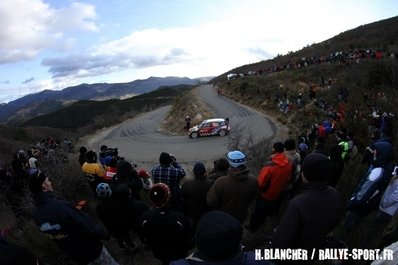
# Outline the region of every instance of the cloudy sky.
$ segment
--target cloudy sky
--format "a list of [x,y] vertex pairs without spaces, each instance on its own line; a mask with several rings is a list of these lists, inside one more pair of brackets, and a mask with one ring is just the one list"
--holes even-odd
[[6,0],[0,0],[0,102],[9,102],[25,95],[47,89],[55,90],[82,83],[114,82],[128,82],[153,76],[184,76],[192,78],[207,76],[216,76],[238,66],[272,58],[276,55],[298,50],[309,44],[317,43],[330,38],[342,32],[366,24],[398,15],[398,2],[394,0],[300,0],[144,0]]

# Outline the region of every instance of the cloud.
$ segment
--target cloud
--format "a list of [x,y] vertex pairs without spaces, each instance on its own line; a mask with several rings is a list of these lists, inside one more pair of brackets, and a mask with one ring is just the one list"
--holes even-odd
[[66,31],[75,29],[92,31],[96,31],[97,28],[94,22],[96,18],[95,10],[93,6],[86,4],[75,2],[66,7],[57,9],[52,8],[41,0],[2,0],[0,3],[0,64],[10,63],[33,59],[41,52],[47,49],[51,48],[55,49],[59,46],[64,46],[61,42],[66,41],[68,46],[72,41],[64,36]]
[[28,79],[27,79],[22,82],[22,84],[27,84],[35,80],[35,79],[36,78],[32,77]]

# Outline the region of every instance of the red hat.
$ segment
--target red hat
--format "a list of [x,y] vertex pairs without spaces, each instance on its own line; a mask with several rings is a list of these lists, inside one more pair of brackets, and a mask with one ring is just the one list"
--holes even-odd
[[144,169],[140,169],[138,173],[138,176],[142,178],[148,178],[149,177],[149,173],[145,170]]

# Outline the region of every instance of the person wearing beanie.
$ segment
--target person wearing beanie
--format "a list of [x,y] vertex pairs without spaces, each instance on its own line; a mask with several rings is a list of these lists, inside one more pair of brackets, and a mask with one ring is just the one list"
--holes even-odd
[[290,201],[276,230],[271,240],[272,248],[291,248],[298,249],[298,248],[310,250],[315,249],[325,248],[327,235],[339,224],[339,218],[342,208],[342,201],[338,192],[327,184],[327,178],[329,166],[329,158],[319,153],[310,153],[304,160],[302,166],[302,179],[305,184],[305,192],[295,197]]
[[177,260],[185,257],[193,246],[193,233],[192,228],[188,219],[183,213],[176,211],[169,205],[170,201],[171,192],[168,186],[163,183],[158,183],[153,185],[149,193],[149,197],[151,201],[152,207],[142,214],[139,222],[140,226],[140,235],[144,242],[148,244],[155,258],[159,259],[162,265],[167,265],[173,260]]
[[281,142],[275,142],[272,147],[272,154],[269,160],[261,170],[257,178],[260,195],[256,201],[255,208],[251,216],[249,225],[245,227],[252,232],[256,231],[260,225],[264,222],[269,215],[279,210],[281,199],[281,194],[286,188],[290,180],[292,173],[292,166],[284,152],[284,144]]
[[246,164],[246,155],[238,150],[228,152],[228,153],[226,158],[230,165],[228,172],[228,175],[218,178],[211,187],[208,192],[206,197],[207,203],[213,210],[218,210],[226,212],[230,214],[242,223],[244,222],[247,216],[248,210],[252,202],[256,199],[258,192],[257,182],[255,176],[251,174]]
[[53,194],[53,187],[47,176],[38,169],[35,173],[29,176],[28,185],[30,192],[34,195],[35,207],[32,213],[32,218],[40,231],[53,241],[60,249],[79,265],[87,264],[91,262],[95,262],[100,265],[104,260],[108,260],[109,264],[118,264],[110,255],[101,240],[109,240],[111,235],[101,226],[94,221],[88,214],[76,208],[70,203],[66,201],[56,199]]
[[152,178],[155,183],[163,183],[167,184],[170,189],[171,193],[171,200],[170,205],[176,209],[176,210],[180,210],[182,202],[182,193],[180,183],[182,179],[186,176],[186,172],[178,162],[174,156],[166,152],[162,152],[159,157],[159,165],[155,167],[151,171]]
[[268,261],[264,260],[256,260],[255,255],[253,251],[242,251],[242,245],[241,243],[243,230],[239,221],[228,213],[217,211],[212,211],[207,213],[200,219],[195,232],[195,242],[196,250],[186,258],[171,262],[170,265],[184,265],[188,264],[195,265],[222,265],[233,264],[248,265],[261,264],[265,265],[272,264]]
[[202,215],[210,210],[210,208],[207,203],[206,198],[207,193],[212,185],[213,181],[207,179],[206,174],[206,170],[205,165],[201,162],[195,162],[193,169],[194,179],[185,181],[182,186],[183,210],[192,220],[194,225],[194,227]]

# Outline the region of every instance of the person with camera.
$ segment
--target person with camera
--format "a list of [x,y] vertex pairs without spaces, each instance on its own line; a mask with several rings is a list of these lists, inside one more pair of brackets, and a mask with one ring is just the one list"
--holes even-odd
[[162,183],[166,184],[170,188],[171,194],[171,199],[170,204],[173,208],[178,210],[181,208],[182,200],[182,192],[180,184],[180,181],[186,176],[186,172],[178,162],[174,156],[166,152],[162,152],[159,157],[159,165],[153,168],[151,171],[152,178],[155,184],[158,183]]

